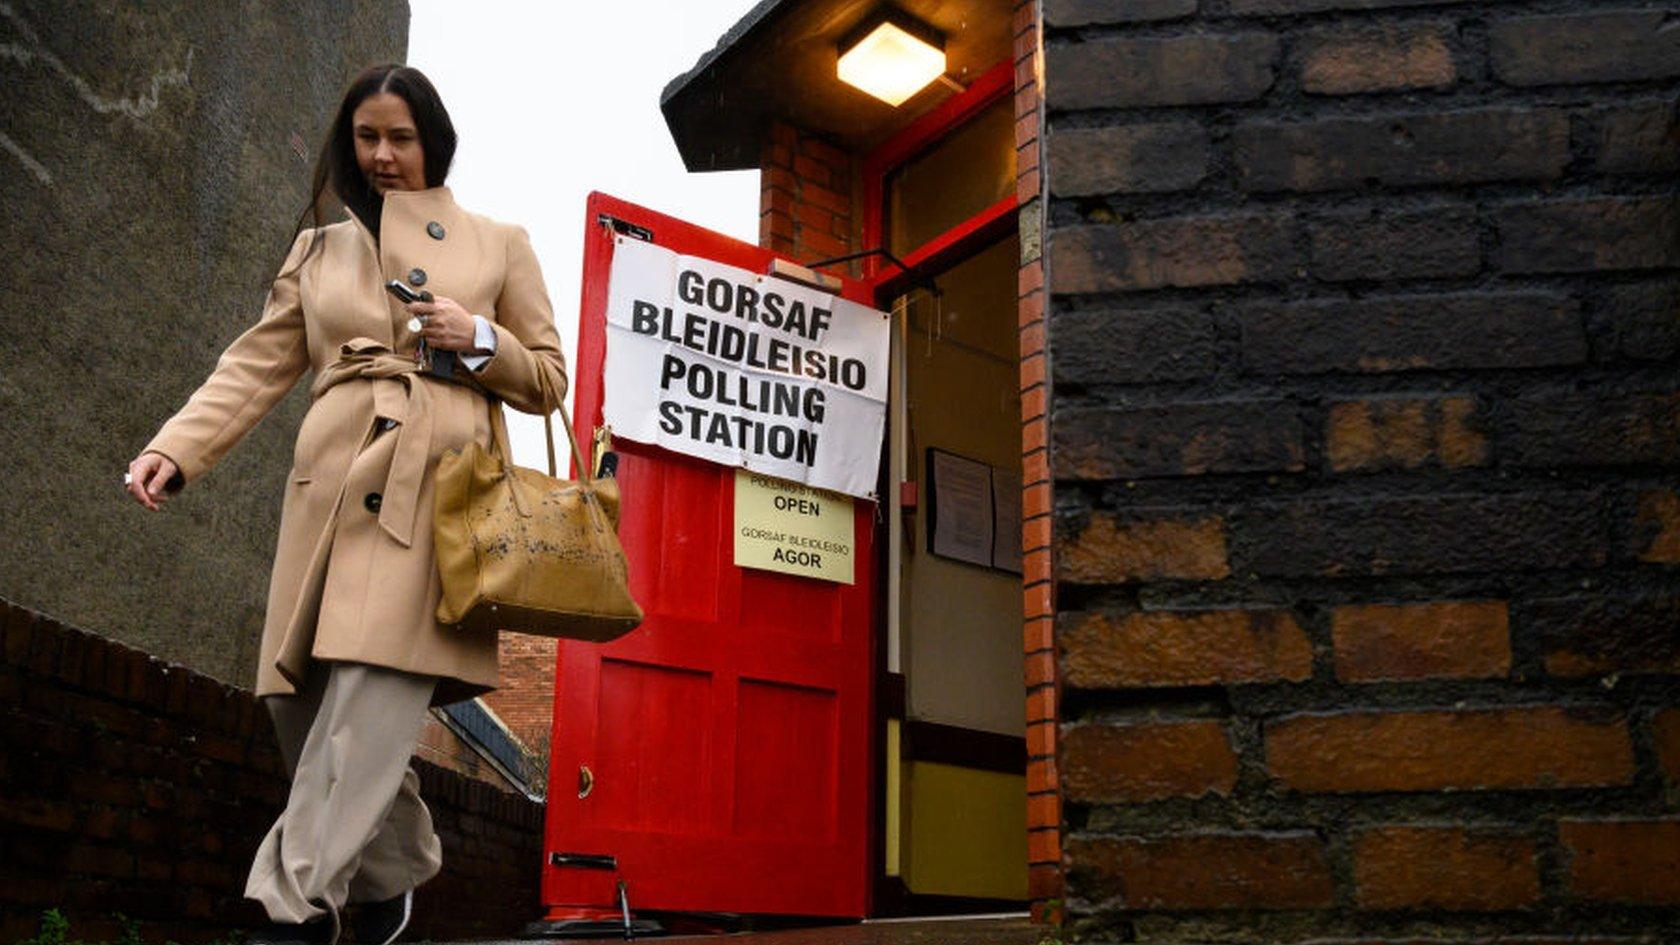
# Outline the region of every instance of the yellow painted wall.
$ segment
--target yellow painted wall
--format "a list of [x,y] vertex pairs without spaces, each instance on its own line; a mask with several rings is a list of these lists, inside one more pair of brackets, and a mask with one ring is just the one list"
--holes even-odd
[[911,761],[904,766],[903,780],[910,795],[905,827],[908,838],[902,865],[905,884],[913,893],[1020,899],[1028,898],[1025,777],[935,763]]

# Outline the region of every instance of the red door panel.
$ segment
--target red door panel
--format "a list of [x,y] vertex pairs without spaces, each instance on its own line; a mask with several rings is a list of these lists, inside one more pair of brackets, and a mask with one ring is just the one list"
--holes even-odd
[[[641,629],[609,645],[564,642],[559,646],[542,895],[553,919],[610,904],[614,881],[623,878],[635,909],[861,917],[868,911],[872,757],[870,749],[874,506],[856,501],[856,581],[851,586],[735,567],[732,562],[734,469],[620,439],[618,476],[623,496],[620,530],[634,591],[647,616]],[[608,270],[618,235],[599,220],[604,215],[643,229],[658,245],[758,272],[768,271],[771,252],[604,195],[588,199],[575,415],[580,432],[600,424]],[[613,856],[617,874],[549,863],[555,852]],[[862,284],[847,283],[843,295],[868,305],[872,296]],[[586,797],[579,797],[582,768],[594,779]]]

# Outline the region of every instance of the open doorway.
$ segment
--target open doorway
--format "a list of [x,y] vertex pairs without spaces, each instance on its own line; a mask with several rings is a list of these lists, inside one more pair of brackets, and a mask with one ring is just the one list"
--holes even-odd
[[894,333],[887,445],[888,509],[880,528],[882,658],[880,664],[881,838],[874,912],[879,916],[1024,910],[1028,897],[1020,511],[1021,418],[1016,280],[1021,248],[1016,230],[1012,79],[1006,64],[880,147],[865,164],[865,245],[881,245],[906,266],[880,266],[876,306],[893,314]]

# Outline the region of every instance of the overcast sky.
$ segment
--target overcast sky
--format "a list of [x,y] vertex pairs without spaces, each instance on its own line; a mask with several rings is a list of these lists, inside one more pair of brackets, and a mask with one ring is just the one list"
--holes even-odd
[[[684,169],[659,110],[659,93],[670,79],[687,70],[753,5],[753,0],[612,0],[602,3],[545,3],[508,0],[410,0],[409,60],[436,84],[461,139],[447,184],[463,208],[527,227],[542,266],[569,364],[575,364],[585,201],[589,191],[599,190],[751,242],[757,242],[758,172],[689,173]],[[541,420],[509,410],[515,459],[522,465],[545,469]]]

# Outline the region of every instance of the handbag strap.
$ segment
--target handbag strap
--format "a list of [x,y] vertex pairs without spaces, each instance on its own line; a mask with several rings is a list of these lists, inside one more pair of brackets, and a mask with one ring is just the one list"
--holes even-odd
[[[593,479],[592,471],[584,459],[570,420],[565,411],[563,397],[555,391],[551,375],[540,365],[536,371],[544,405],[553,405],[543,416],[549,477],[558,478],[555,445],[551,416],[556,410],[560,414],[581,480],[585,485]],[[513,466],[511,447],[504,414],[501,409],[502,398],[492,397],[492,442],[500,453],[503,465]]]

